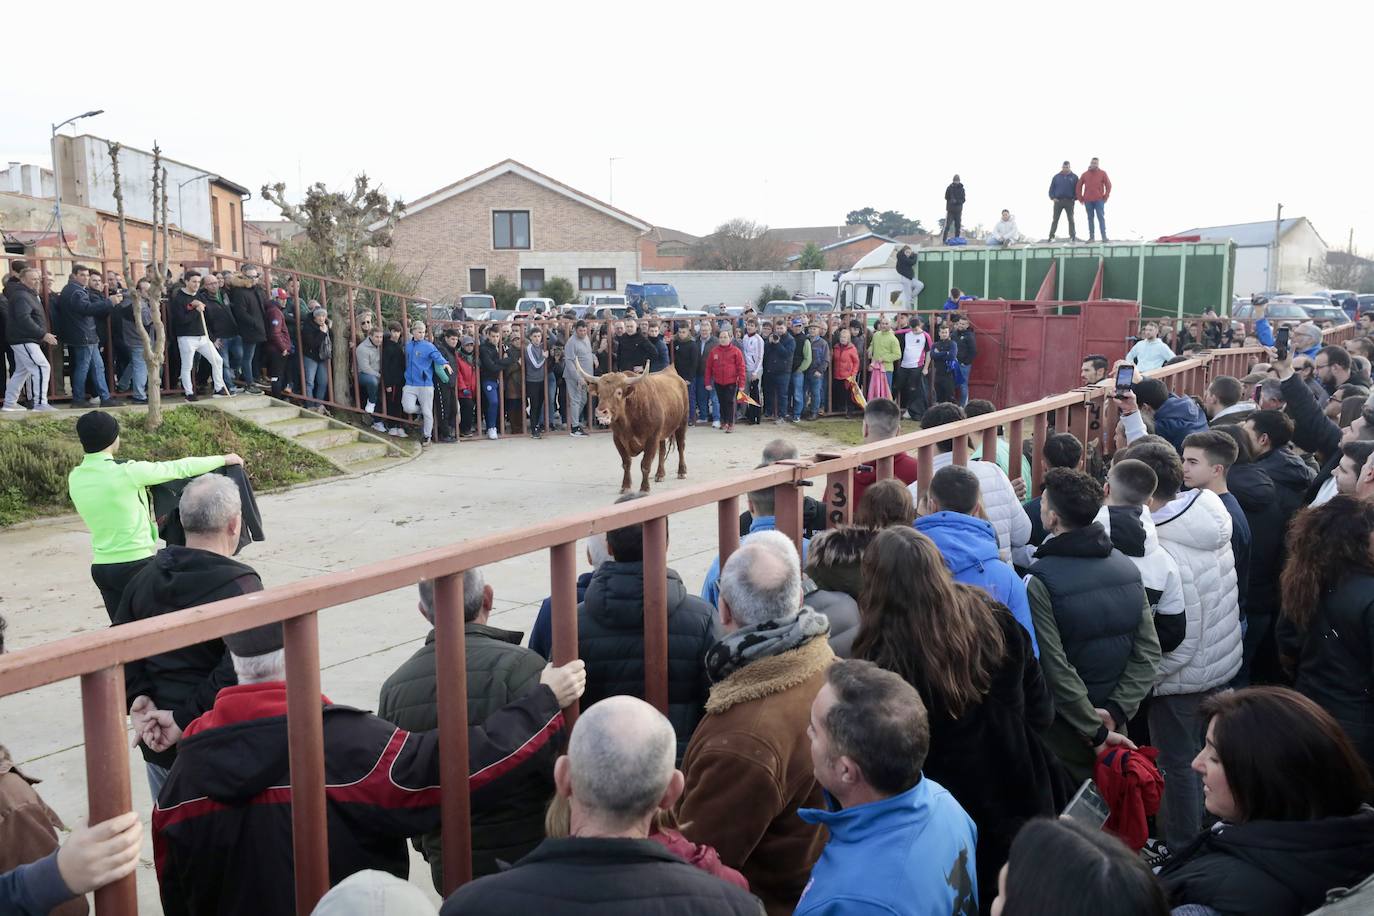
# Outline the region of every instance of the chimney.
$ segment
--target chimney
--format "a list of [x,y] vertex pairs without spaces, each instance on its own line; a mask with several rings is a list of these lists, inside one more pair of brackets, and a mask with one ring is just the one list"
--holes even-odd
[[21,188],[21,179],[20,162],[10,161],[8,167],[9,190],[18,193],[22,193]]

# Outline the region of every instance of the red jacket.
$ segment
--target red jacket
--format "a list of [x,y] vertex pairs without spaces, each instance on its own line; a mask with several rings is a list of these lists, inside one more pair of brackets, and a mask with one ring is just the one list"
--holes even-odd
[[[164,912],[169,916],[251,912],[255,916],[292,916],[295,912],[285,683],[278,681],[223,688],[211,709],[185,727],[176,761],[152,814],[154,854]],[[358,871],[377,868],[405,878],[410,865],[406,839],[438,828],[440,768],[437,731],[410,733],[364,711],[332,704],[321,696],[331,885]],[[496,711],[479,727],[469,727],[470,754],[468,776],[474,813],[503,804],[503,776],[526,766],[548,763],[564,720],[553,692],[543,685]]]
[[473,364],[464,359],[460,352],[455,361],[455,374],[454,381],[459,398],[474,398],[477,385],[475,370]]
[[727,346],[718,346],[708,354],[705,371],[705,380],[708,385],[718,384],[744,386],[747,380],[743,352],[733,343]]
[[[893,470],[893,477],[908,485],[915,483],[917,479],[917,461],[910,453],[902,452],[894,455]],[[852,504],[856,509],[866,489],[877,481],[876,460],[872,469],[867,471],[856,469],[853,474],[853,485]]]
[[1086,170],[1079,179],[1076,192],[1077,199],[1081,202],[1088,202],[1105,201],[1109,198],[1112,187],[1109,177],[1105,170],[1099,168]]
[[1147,817],[1157,814],[1162,796],[1163,779],[1155,763],[1159,751],[1152,747],[1142,747],[1135,751],[1122,747],[1108,747],[1099,757],[1095,767],[1094,780],[1111,813],[1102,830],[1118,836],[1131,850],[1141,850],[1149,837]]
[[268,350],[279,355],[284,355],[289,353],[291,349],[291,339],[282,310],[274,300],[269,299],[265,308],[266,332],[266,342]]
[[859,357],[857,348],[852,343],[848,344],[837,344],[833,347],[832,354],[833,378],[841,380],[855,377],[859,370]]
[[738,871],[724,864],[715,849],[710,846],[693,843],[676,829],[655,827],[647,838],[662,845],[670,852],[692,865],[720,879],[737,886],[744,890],[749,890],[748,880]]

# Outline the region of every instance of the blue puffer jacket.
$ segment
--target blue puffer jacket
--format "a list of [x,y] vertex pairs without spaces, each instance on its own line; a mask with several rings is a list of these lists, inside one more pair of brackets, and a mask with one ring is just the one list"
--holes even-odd
[[942,511],[916,519],[914,529],[930,538],[940,550],[946,564],[956,581],[983,589],[995,600],[1007,606],[1013,616],[1029,634],[1034,655],[1038,658],[1038,649],[1025,586],[1010,565],[1000,560],[995,530],[988,521],[959,513]]
[[1206,415],[1191,398],[1178,395],[1172,395],[1154,412],[1155,432],[1170,442],[1181,455],[1183,441],[1190,433],[1205,431],[1209,428]]
[[1052,178],[1049,188],[1049,198],[1057,200],[1074,200],[1076,196],[1076,189],[1078,181],[1078,176],[1071,172],[1067,173],[1057,172]]

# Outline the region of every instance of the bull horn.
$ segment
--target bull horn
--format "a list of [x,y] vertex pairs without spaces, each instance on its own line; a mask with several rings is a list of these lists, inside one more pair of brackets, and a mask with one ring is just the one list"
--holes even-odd
[[646,361],[642,371],[639,375],[631,379],[627,383],[627,385],[635,385],[647,378],[649,374],[650,363]]
[[595,379],[595,376],[589,375],[583,370],[581,369],[580,364],[575,358],[572,364],[582,378],[590,381]]

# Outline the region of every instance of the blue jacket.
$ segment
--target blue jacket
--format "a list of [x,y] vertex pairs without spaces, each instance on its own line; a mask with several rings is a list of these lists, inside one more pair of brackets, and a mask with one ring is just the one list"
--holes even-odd
[[1078,181],[1078,176],[1071,172],[1067,174],[1058,171],[1052,178],[1049,188],[1049,198],[1057,200],[1075,200]]
[[1182,454],[1183,440],[1191,433],[1209,430],[1206,416],[1191,398],[1173,394],[1154,413],[1155,432],[1170,442]]
[[1255,336],[1258,338],[1261,344],[1267,347],[1271,347],[1275,345],[1275,338],[1270,324],[1267,318],[1261,318],[1256,321],[1254,325]]
[[60,904],[74,897],[61,877],[56,861],[57,853],[53,852],[39,861],[20,866],[0,876],[0,912],[17,916],[42,916]]
[[[824,825],[830,836],[795,912],[796,916],[863,916],[867,914],[891,914],[897,916],[973,916],[978,913],[975,861],[976,829],[971,819],[948,791],[927,777],[911,789],[889,798],[837,811],[801,807],[796,814],[805,822]],[[997,893],[993,887],[983,893]]]
[[[705,578],[701,593],[701,597],[710,603],[713,608],[718,606],[719,593],[720,560],[718,554],[713,560]],[[756,517],[752,519],[748,533],[741,540],[741,544],[747,543],[748,538],[757,532],[776,530],[776,520],[774,515]],[[803,537],[802,544],[801,558],[804,565],[806,559],[809,542],[808,538]]]
[[[548,660],[552,660],[552,625],[551,596],[543,600],[529,635],[528,647]],[[578,604],[582,603],[592,578],[592,572],[586,572],[579,575],[576,584],[576,591]]]
[[654,358],[650,360],[650,372],[657,372],[662,371],[667,368],[669,361],[667,342],[661,336],[655,340],[650,340],[656,343],[656,354]]
[[1038,659],[1038,648],[1025,585],[1009,564],[1000,560],[995,530],[989,522],[969,515],[946,511],[942,511],[916,519],[914,526],[916,530],[930,538],[939,549],[947,566],[957,582],[980,588],[1007,607],[1029,635],[1033,652]]
[[784,375],[790,373],[793,355],[796,343],[794,339],[790,333],[783,333],[776,344],[765,338],[765,346],[763,362],[763,374],[768,375]]
[[404,384],[408,386],[425,387],[434,387],[434,372],[441,366],[448,366],[447,362],[435,345],[425,340],[416,341],[412,340],[406,343],[406,364]]
[[96,325],[96,319],[108,315],[112,308],[110,300],[100,296],[92,296],[88,290],[73,281],[64,287],[53,307],[53,327],[61,341],[69,345],[87,345],[98,344],[100,340]]

